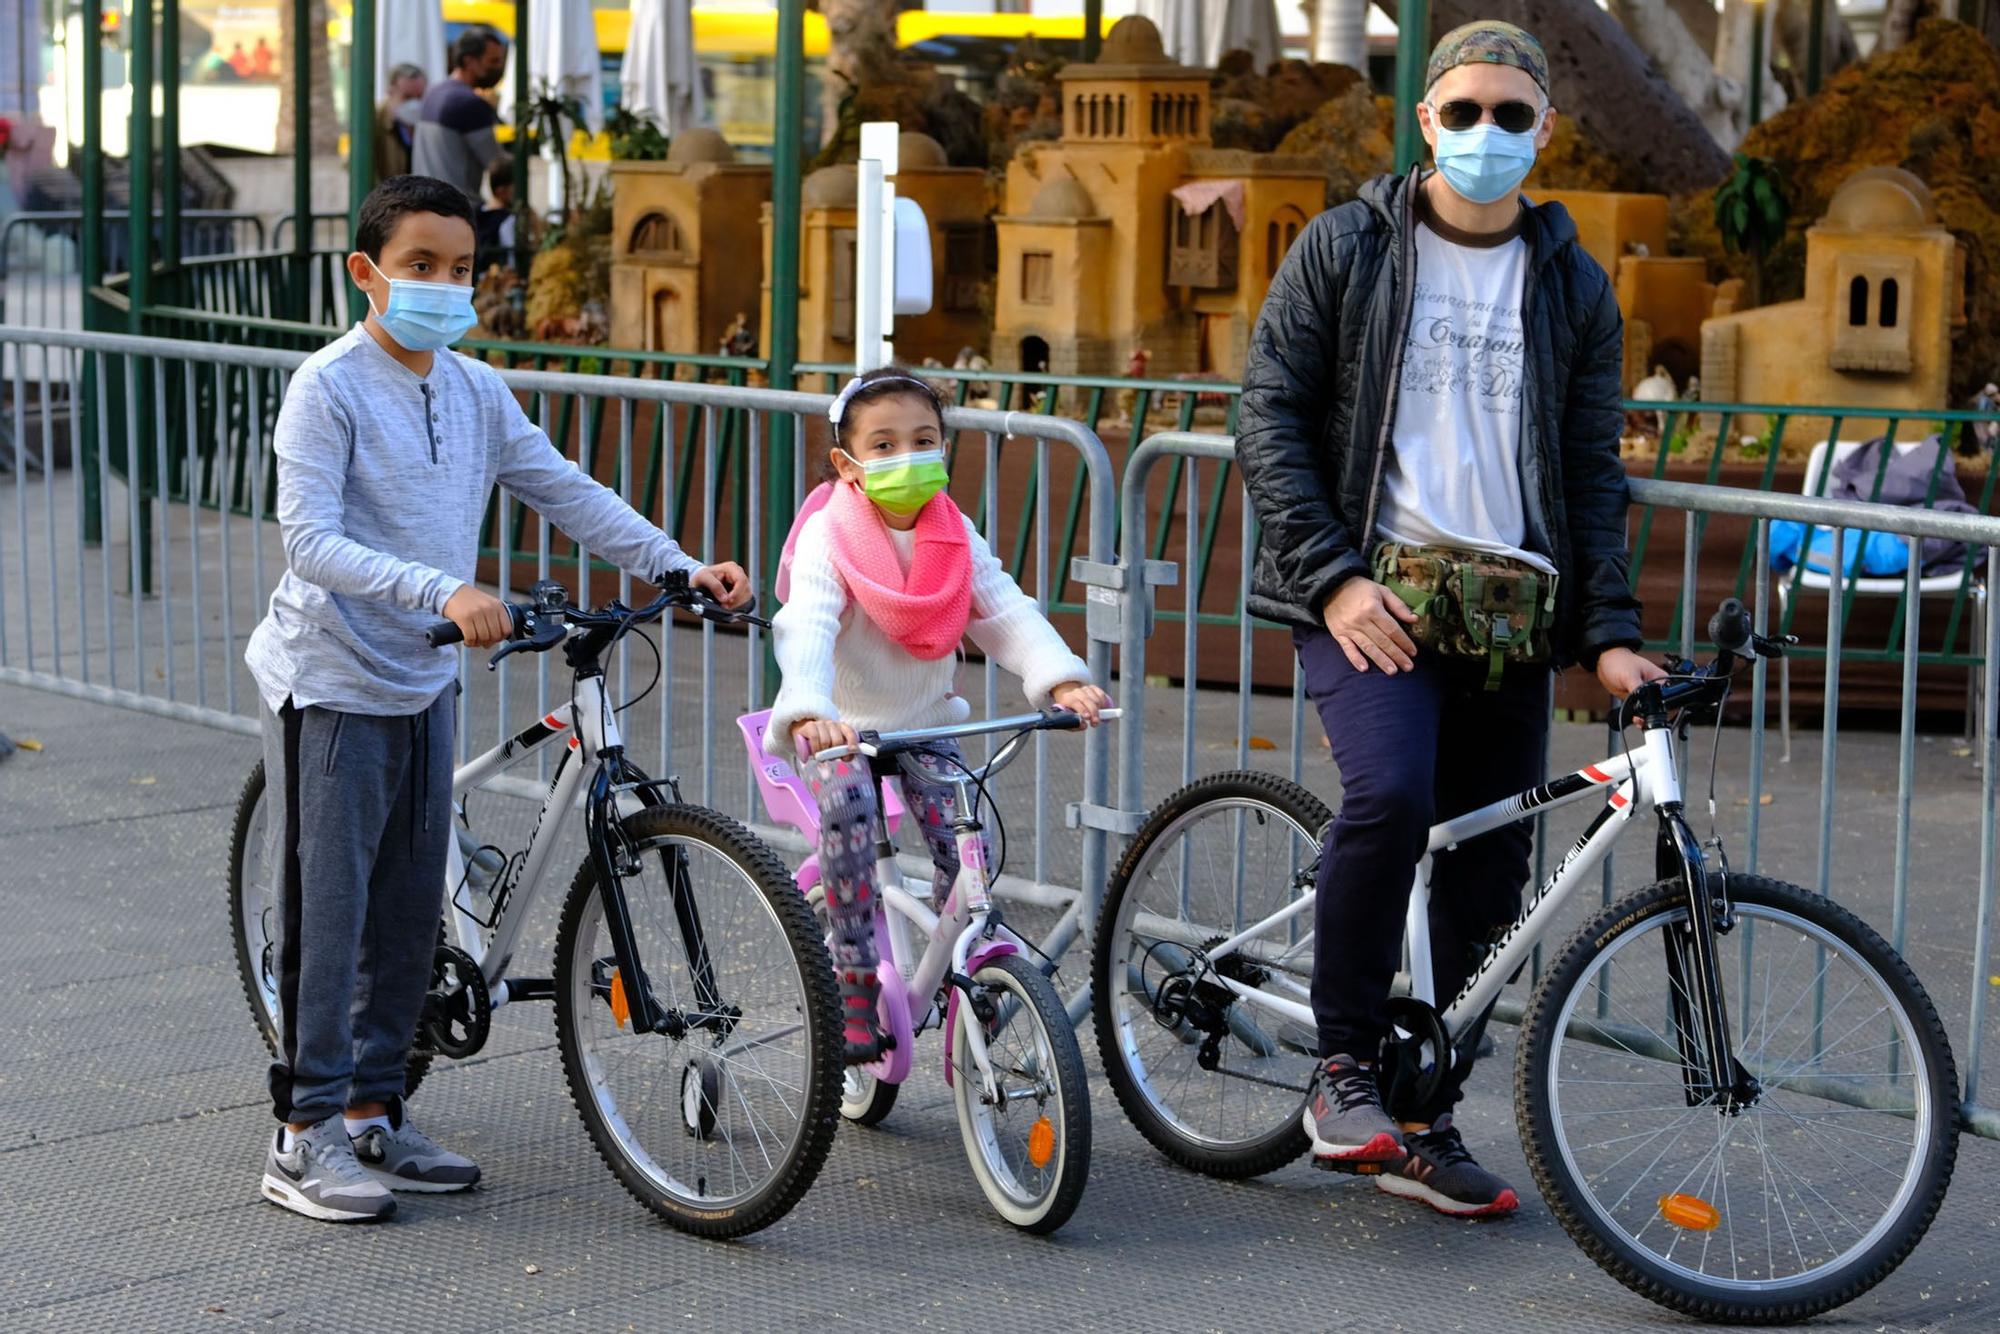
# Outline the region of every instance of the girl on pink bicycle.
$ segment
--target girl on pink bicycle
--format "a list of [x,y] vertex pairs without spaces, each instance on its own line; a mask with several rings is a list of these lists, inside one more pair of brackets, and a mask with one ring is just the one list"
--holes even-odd
[[[1030,705],[1070,709],[1092,726],[1110,700],[947,494],[943,405],[928,384],[901,368],[885,367],[851,380],[828,409],[834,437],[826,480],[807,498],[787,540],[776,588],[784,605],[773,621],[774,651],[783,678],[766,731],[765,749],[783,759],[856,743],[858,731],[922,728],[965,721],[971,709],[954,690],[958,650],[965,637],[1021,680]],[[846,1063],[859,1066],[878,1059],[887,1047],[878,1019],[874,829],[878,786],[866,758],[805,765],[821,812],[819,860],[841,996]],[[960,869],[952,828],[949,777],[964,767],[959,747],[941,740],[903,774],[906,809],[917,819],[935,866],[938,893],[948,893]]]

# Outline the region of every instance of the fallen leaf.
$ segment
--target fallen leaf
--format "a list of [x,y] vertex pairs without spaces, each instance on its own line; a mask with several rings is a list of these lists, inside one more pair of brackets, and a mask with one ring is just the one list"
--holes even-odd
[[34,752],[40,752],[44,750],[43,744],[34,738],[15,738],[14,743],[18,749]]
[[147,775],[134,778],[130,780],[131,785],[149,786],[157,784],[157,776]]
[[541,1272],[539,1266],[532,1263],[524,1265],[524,1273],[528,1275],[536,1275]]
[[1249,750],[1270,751],[1277,749],[1275,743],[1268,738],[1254,735],[1248,739]]

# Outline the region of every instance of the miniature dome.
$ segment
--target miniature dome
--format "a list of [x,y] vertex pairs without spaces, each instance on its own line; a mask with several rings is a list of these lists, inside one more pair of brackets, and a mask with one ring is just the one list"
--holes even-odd
[[1850,175],[1836,191],[1828,207],[1826,222],[1833,226],[1855,230],[1913,230],[1935,225],[1937,217],[1933,196],[1920,178],[1902,168],[1886,167],[1865,168]]
[[697,127],[681,132],[673,137],[666,160],[671,164],[690,165],[700,163],[732,164],[735,160],[734,150],[722,134],[712,128]]
[[819,169],[806,176],[802,186],[802,205],[807,208],[839,209],[855,207],[858,195],[858,169],[854,163],[839,163]]
[[1097,63],[1108,65],[1151,65],[1176,63],[1166,54],[1158,27],[1149,19],[1138,14],[1119,19],[1104,39]]
[[1054,176],[1042,186],[1029,207],[1028,218],[1051,220],[1086,218],[1097,216],[1097,210],[1087,191],[1071,176],[1066,173]]
[[945,150],[936,140],[927,134],[905,131],[899,135],[898,156],[898,170],[920,170],[946,168],[950,165]]

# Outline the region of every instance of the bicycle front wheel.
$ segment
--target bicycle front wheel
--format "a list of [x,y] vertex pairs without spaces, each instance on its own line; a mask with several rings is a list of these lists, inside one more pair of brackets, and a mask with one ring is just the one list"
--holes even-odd
[[738,1237],[776,1222],[804,1195],[824,1163],[839,1120],[842,1040],[831,962],[811,914],[782,863],[755,837],[726,817],[694,806],[651,807],[626,818],[623,831],[637,869],[618,878],[645,984],[666,1016],[656,1031],[638,1032],[632,1011],[635,981],[622,976],[605,913],[606,892],[589,860],[578,870],[556,935],[555,1010],[561,1058],[571,1094],[599,1155],[632,1194],[674,1227],[708,1237]]
[[[1035,1235],[1053,1233],[1071,1216],[1086,1186],[1091,1146],[1090,1109],[1082,1055],[1058,991],[1034,965],[1019,956],[1002,956],[974,971],[972,1003],[960,993],[951,1051],[953,1097],[960,1129],[976,1178],[990,1203],[1009,1222]],[[973,1057],[969,1025],[979,1023],[997,1088],[989,1090]]]
[[1687,1001],[1695,986],[1685,960],[1686,894],[1677,882],[1660,882],[1605,909],[1574,936],[1537,988],[1523,1026],[1514,1081],[1529,1163],[1558,1220],[1592,1259],[1628,1287],[1671,1309],[1713,1321],[1762,1323],[1806,1318],[1848,1302],[1890,1274],[1923,1236],[1948,1187],[1956,1152],[1957,1081],[1948,1041],[1929,998],[1902,959],[1862,920],[1819,895],[1761,877],[1730,877],[1736,925],[1717,939],[1719,972],[1736,1059],[1756,1084],[1746,1102],[1714,1096],[1683,1070],[1682,1049],[1701,1050]]
[[1170,796],[1147,817],[1108,884],[1094,941],[1093,1002],[1099,1053],[1121,1108],[1147,1141],[1180,1165],[1227,1180],[1262,1175],[1298,1157],[1309,1147],[1300,1116],[1316,1061],[1316,1033],[1300,1012],[1309,1006],[1313,922],[1307,909],[1274,923],[1211,966],[1203,952],[1287,909],[1310,891],[1328,809],[1304,787],[1270,774],[1231,771],[1198,780]]

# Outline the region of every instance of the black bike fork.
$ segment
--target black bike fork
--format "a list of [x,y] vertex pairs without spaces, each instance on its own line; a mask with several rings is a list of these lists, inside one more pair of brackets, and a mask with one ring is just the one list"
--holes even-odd
[[1684,927],[1669,927],[1663,934],[1670,989],[1670,1004],[1688,1106],[1696,1106],[1726,1098],[1725,1108],[1751,1096],[1754,1090],[1734,1054],[1718,966],[1715,925],[1706,862],[1702,849],[1688,828],[1678,802],[1661,806],[1655,873],[1661,878],[1681,881],[1689,909]]

